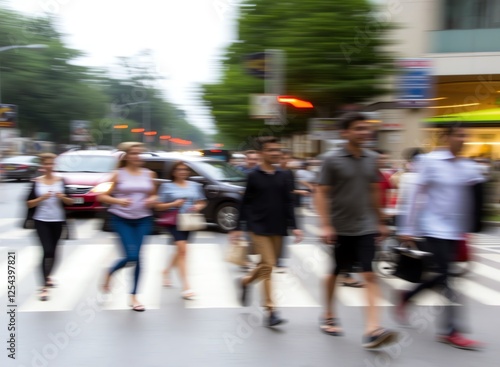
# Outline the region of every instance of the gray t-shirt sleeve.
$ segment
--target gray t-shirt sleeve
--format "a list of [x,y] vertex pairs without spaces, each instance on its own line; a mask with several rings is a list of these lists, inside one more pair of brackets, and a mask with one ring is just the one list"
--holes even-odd
[[335,167],[333,157],[330,157],[325,159],[321,167],[321,170],[319,174],[319,178],[318,181],[319,185],[321,185],[332,186],[336,184],[337,174],[335,170]]

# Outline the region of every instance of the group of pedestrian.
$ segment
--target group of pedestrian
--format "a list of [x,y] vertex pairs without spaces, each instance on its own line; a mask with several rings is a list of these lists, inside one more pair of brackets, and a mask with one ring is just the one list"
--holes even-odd
[[[109,190],[98,197],[99,201],[110,206],[108,212],[111,217],[112,228],[117,234],[124,254],[109,270],[105,275],[101,290],[106,293],[110,292],[112,276],[117,271],[127,266],[135,266],[130,302],[131,309],[140,312],[145,311],[145,306],[137,299],[138,288],[141,272],[141,250],[145,237],[153,231],[154,211],[164,212],[172,209],[177,213],[198,213],[205,207],[206,202],[201,185],[187,180],[189,176],[189,168],[182,160],[174,164],[170,176],[171,181],[157,186],[155,173],[143,167],[143,162],[140,156],[144,149],[142,143],[132,143],[124,148],[124,154],[115,173],[110,180],[112,184]],[[62,229],[66,221],[65,211],[63,205],[71,205],[73,201],[65,192],[65,185],[61,178],[53,174],[53,167],[56,156],[52,154],[41,154],[44,175],[35,179],[27,199],[28,213],[26,222],[33,220],[43,251],[41,270],[43,284],[39,296],[40,301],[47,301],[49,297],[49,289],[54,286],[51,276],[57,253],[57,245],[61,237]],[[173,237],[177,251],[163,273],[165,286],[170,286],[170,274],[174,267],[178,267],[183,289],[182,297],[189,300],[194,299],[195,295],[189,284],[186,262],[187,243],[191,232],[179,230],[175,223],[167,228]]]
[[[320,331],[332,336],[343,336],[344,332],[339,315],[335,307],[337,296],[336,288],[339,275],[351,272],[355,265],[360,268],[368,306],[364,308],[366,320],[361,344],[366,348],[377,348],[396,343],[399,339],[399,333],[381,326],[380,309],[375,305],[381,291],[372,266],[378,244],[388,236],[387,217],[382,208],[390,201],[385,195],[391,184],[388,176],[382,174],[385,152],[376,152],[363,148],[371,132],[370,124],[362,114],[348,113],[341,121],[342,136],[348,142],[341,148],[328,155],[324,160],[315,191],[316,204],[321,226],[323,243],[333,245],[332,268],[324,283],[325,307],[320,319]],[[410,291],[398,295],[394,315],[399,322],[407,323],[410,300],[424,289],[441,289],[450,302],[436,339],[462,349],[479,349],[481,344],[464,336],[458,308],[451,305],[459,300],[458,291],[449,284],[449,265],[455,260],[460,244],[470,230],[469,226],[474,220],[466,204],[468,197],[472,198],[472,187],[485,181],[478,165],[460,155],[466,136],[465,128],[454,126],[443,132],[440,147],[427,155],[417,148],[409,152],[407,169],[399,184],[405,196],[397,209],[400,240],[408,244],[424,237],[423,245],[413,245],[431,254],[437,275]],[[249,287],[255,281],[262,280],[264,289],[264,307],[268,310],[267,326],[275,326],[284,323],[285,319],[278,315],[273,297],[271,276],[283,243],[282,238],[291,230],[299,242],[303,234],[298,228],[293,209],[294,197],[290,193],[296,191],[284,168],[277,167],[280,151],[277,139],[269,138],[259,140],[260,165],[250,172],[241,210],[238,229],[244,227],[250,232],[261,260],[257,268],[248,275],[238,280],[241,305],[249,305]],[[230,234],[233,242],[240,238],[241,232],[237,231]]]
[[[326,156],[316,179],[288,169],[291,153],[283,149],[277,137],[258,138],[256,150],[246,153],[246,167],[241,168],[247,176],[246,188],[241,204],[236,230],[230,233],[232,243],[244,237],[246,232],[256,254],[260,255],[260,261],[249,273],[237,280],[241,304],[247,306],[250,302],[250,286],[262,280],[264,293],[263,305],[267,313],[266,326],[274,327],[287,321],[277,312],[272,286],[272,274],[284,248],[284,238],[292,233],[297,244],[304,238],[295,213],[297,190],[309,191],[313,196],[322,231],[321,240],[332,247],[332,268],[324,283],[324,310],[320,316],[319,329],[332,337],[345,335],[336,307],[338,275],[351,273],[354,267],[360,268],[367,303],[362,343],[365,348],[378,348],[397,342],[399,333],[381,326],[380,309],[375,305],[381,291],[372,266],[377,246],[388,234],[381,181],[389,186],[389,179],[381,175],[381,154],[363,147],[371,133],[370,124],[362,114],[348,113],[341,121],[341,133],[347,144]],[[467,231],[468,210],[463,200],[470,192],[471,187],[484,181],[478,166],[459,156],[467,134],[461,126],[454,126],[443,134],[441,147],[428,155],[416,149],[409,156],[406,174],[400,177],[399,186],[404,189],[404,197],[399,204],[398,233],[405,243],[415,242],[417,237],[425,239],[422,248],[433,255],[437,275],[412,291],[399,294],[395,314],[399,322],[406,322],[410,300],[424,289],[440,287],[452,303],[458,301],[458,292],[449,285],[449,268]],[[143,167],[140,155],[143,151],[142,144],[132,144],[126,149],[108,192],[100,195],[99,200],[109,206],[113,226],[119,237],[124,255],[105,274],[102,290],[109,293],[113,274],[128,264],[135,266],[130,303],[133,311],[145,311],[145,306],[136,298],[141,269],[141,249],[145,236],[152,232],[153,211],[199,212],[207,205],[201,185],[187,180],[190,172],[186,163],[179,162],[173,166],[169,183],[158,186],[155,181],[156,175]],[[37,208],[31,214],[44,251],[41,269],[43,284],[39,299],[47,300],[57,245],[65,219],[63,205],[71,204],[72,199],[64,193],[64,183],[53,174],[54,155],[43,155],[41,161],[46,174],[36,179],[27,201],[30,208]],[[165,286],[171,286],[170,273],[175,266],[179,269],[184,299],[192,299],[195,295],[189,284],[186,256],[190,234],[173,226],[168,227],[178,251],[163,272]],[[480,344],[463,336],[457,307],[448,307],[437,339],[460,348],[475,350]]]

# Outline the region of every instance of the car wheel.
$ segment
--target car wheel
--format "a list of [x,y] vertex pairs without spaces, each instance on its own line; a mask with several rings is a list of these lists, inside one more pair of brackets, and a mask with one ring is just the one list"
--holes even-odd
[[220,231],[227,232],[231,231],[236,228],[237,222],[239,215],[239,209],[235,203],[226,203],[219,206],[216,211],[215,220],[218,227]]

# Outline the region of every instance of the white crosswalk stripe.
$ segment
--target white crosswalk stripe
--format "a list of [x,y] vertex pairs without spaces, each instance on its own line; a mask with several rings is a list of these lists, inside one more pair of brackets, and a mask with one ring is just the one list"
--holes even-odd
[[[61,245],[60,262],[54,274],[58,287],[50,291],[50,300],[46,302],[39,301],[34,280],[39,279],[41,250],[39,246],[27,246],[17,250],[17,284],[27,283],[33,289],[30,295],[19,300],[20,312],[51,312],[75,310],[89,300],[98,300],[101,308],[105,310],[129,310],[129,295],[132,285],[133,267],[120,270],[113,278],[111,295],[104,297],[99,289],[106,270],[122,255],[119,246],[111,244]],[[239,308],[236,281],[235,266],[224,262],[224,247],[216,243],[195,243],[188,246],[188,263],[190,283],[197,296],[195,300],[183,302],[186,308]],[[322,278],[331,270],[331,256],[319,245],[300,244],[288,246],[293,264],[285,274],[273,273],[273,280],[275,300],[278,307],[320,307],[323,298],[318,297]],[[147,242],[143,249],[141,278],[138,297],[148,309],[160,309],[168,306],[162,304],[165,295],[173,295],[180,298],[181,288],[177,281],[174,288],[169,289],[162,287],[162,271],[176,248],[167,245]],[[485,305],[500,306],[500,269],[491,265],[500,263],[500,254],[478,253],[472,265],[470,273],[467,277],[459,279],[458,283],[465,297]],[[391,306],[395,303],[391,296],[396,289],[409,289],[415,285],[396,278],[381,278],[384,293],[377,303],[381,306]],[[361,289],[338,287],[338,302],[347,307],[366,307],[365,292]],[[417,305],[428,306],[443,305],[447,302],[442,296],[434,292],[427,292],[415,300]],[[1,247],[0,271],[5,274],[7,247]],[[0,299],[6,290],[4,286],[0,291]],[[254,293],[262,294],[260,289]]]

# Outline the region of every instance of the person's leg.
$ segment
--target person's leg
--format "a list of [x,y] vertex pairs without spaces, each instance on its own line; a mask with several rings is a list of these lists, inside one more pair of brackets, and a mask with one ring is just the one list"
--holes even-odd
[[129,261],[137,263],[136,264],[134,275],[134,282],[131,294],[133,295],[133,302],[137,301],[135,297],[137,293],[137,288],[138,286],[141,268],[140,252],[145,236],[151,233],[152,229],[152,217],[145,217],[147,218],[142,218],[135,221],[134,226],[132,244],[129,249]]
[[357,236],[353,245],[357,253],[357,258],[361,264],[362,270],[362,275],[366,285],[366,298],[368,305],[365,309],[366,313],[365,334],[369,334],[376,330],[380,327],[379,312],[376,306],[377,299],[380,298],[380,290],[377,278],[372,268],[372,263],[375,256],[375,235],[365,235],[363,236]]
[[285,260],[287,256],[287,252],[286,248],[287,244],[287,238],[283,236],[279,236],[281,242],[280,244],[276,246],[276,251],[277,267],[280,268],[284,268],[286,267],[285,262]]
[[187,247],[188,243],[187,240],[176,241],[177,251],[177,264],[182,285],[184,291],[188,291],[191,289],[190,286],[187,273]]
[[356,241],[355,246],[362,269],[362,274],[366,284],[366,297],[368,305],[365,309],[366,314],[365,329],[362,345],[366,348],[376,348],[397,342],[398,338],[398,333],[381,327],[380,320],[380,315],[379,308],[375,305],[380,296],[380,289],[376,275],[373,271],[372,267],[372,263],[375,257],[376,234],[356,237]]
[[49,222],[48,225],[50,232],[50,239],[53,251],[52,254],[52,265],[48,272],[47,280],[47,284],[49,287],[53,287],[54,283],[51,277],[53,270],[56,265],[57,261],[57,255],[58,251],[57,248],[62,234],[63,228],[63,222]]
[[136,251],[134,251],[134,227],[129,220],[119,217],[113,214],[111,217],[112,226],[115,231],[118,235],[122,248],[124,255],[124,257],[118,260],[112,268],[108,271],[103,287],[104,291],[109,291],[109,284],[113,273],[125,267],[130,260],[131,256],[129,255]]
[[243,286],[246,286],[257,280],[262,280],[263,282],[265,302],[264,303],[265,308],[269,310],[273,310],[274,306],[272,299],[271,277],[272,269],[276,261],[273,242],[270,236],[264,236],[256,235],[252,233],[251,237],[254,244],[256,252],[260,255],[261,259],[258,265],[248,276],[243,278]]
[[342,331],[336,315],[335,304],[335,292],[337,279],[340,273],[350,270],[352,268],[355,256],[352,250],[351,237],[345,236],[338,236],[332,255],[335,264],[332,273],[327,275],[325,282],[325,309],[323,318],[320,326],[322,331],[331,335],[342,335]]
[[432,257],[431,261],[434,266],[433,272],[437,273],[437,275],[432,277],[420,284],[410,291],[403,294],[403,303],[407,303],[414,297],[426,289],[431,289],[443,284],[446,279],[447,266],[445,255],[442,250],[444,245],[446,247],[446,241],[435,238],[425,238],[425,241],[419,246],[423,251],[431,253]]
[[42,259],[40,266],[42,278],[42,292],[47,286],[47,281],[50,273],[52,269],[53,263],[54,252],[53,245],[51,238],[51,232],[48,223],[36,220],[35,219],[34,225],[41,244],[43,252]]

